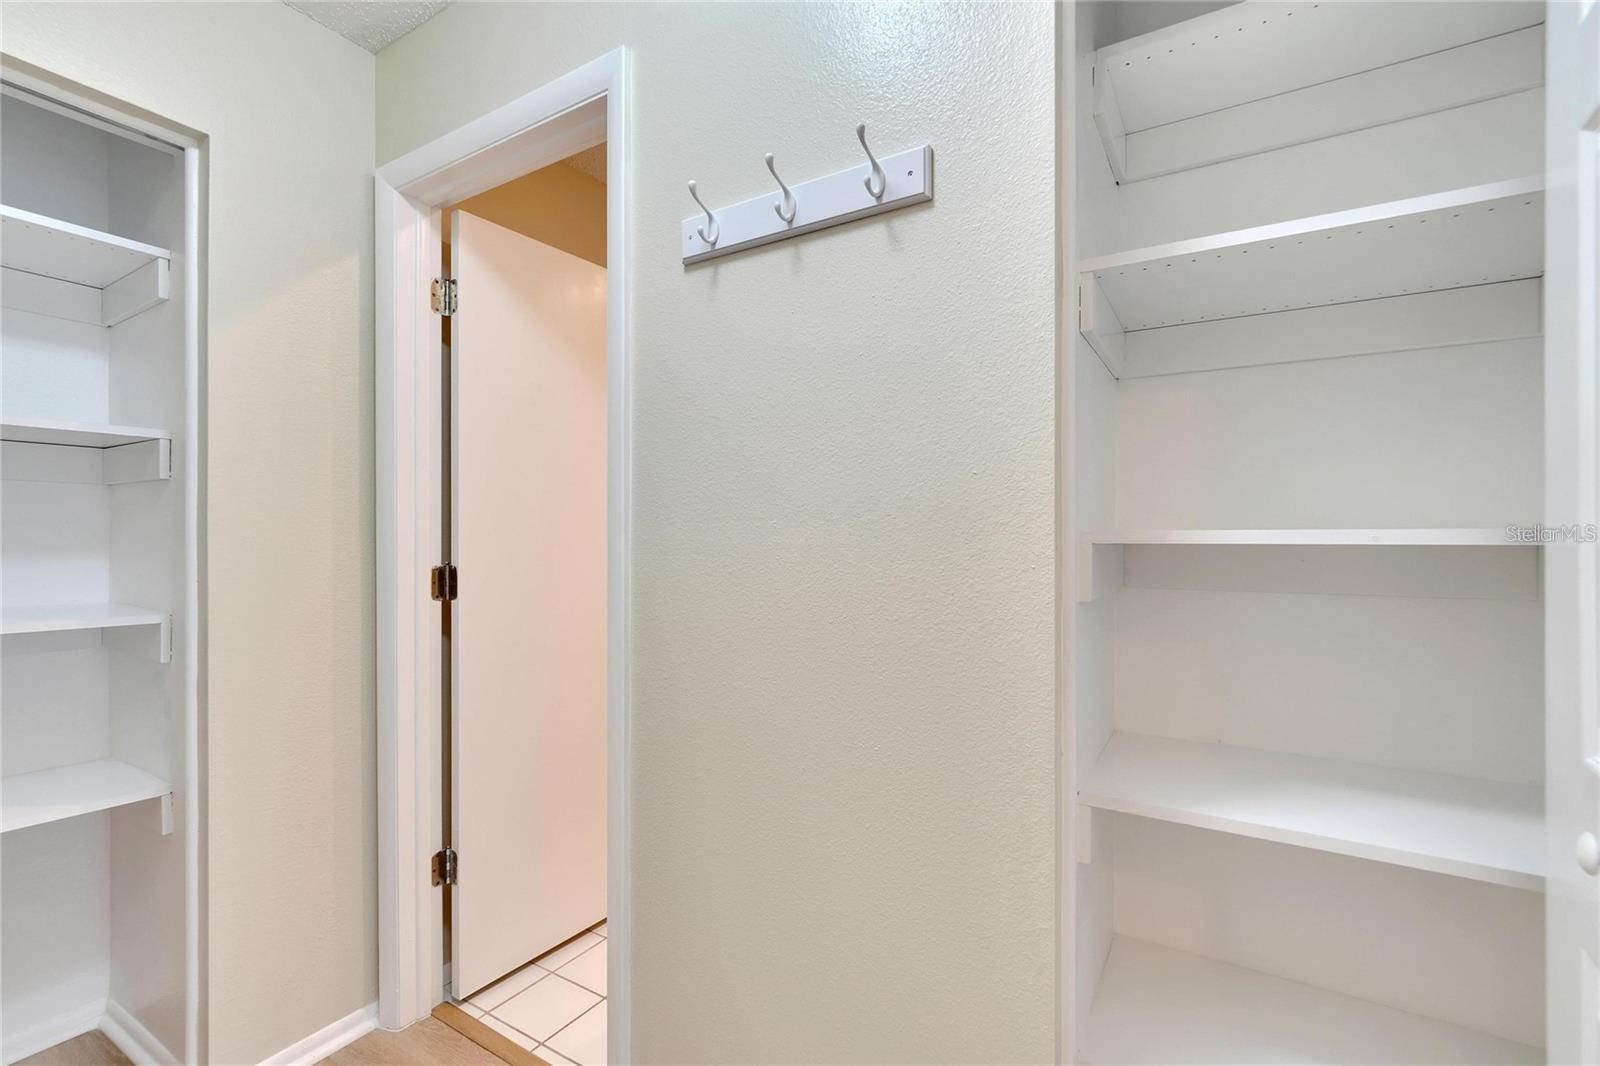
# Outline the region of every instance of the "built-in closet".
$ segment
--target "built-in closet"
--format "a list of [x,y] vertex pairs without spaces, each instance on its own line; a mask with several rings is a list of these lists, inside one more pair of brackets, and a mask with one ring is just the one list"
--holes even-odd
[[1061,97],[1068,131],[1064,297],[1072,319],[1063,376],[1068,817],[1067,1060],[1082,1062],[1537,1062],[1544,1048],[1544,645],[1541,550],[1528,528],[1543,518],[1544,5],[1524,2],[1246,2],[1225,6],[1082,3],[1064,14]]
[[3,957],[4,1060],[8,1063],[91,1029],[102,1028],[135,1061],[194,1061],[196,906],[194,755],[197,690],[196,303],[193,282],[198,170],[193,147],[174,145],[79,106],[11,84],[9,71],[0,113],[0,410],[4,419],[0,605],[3,609],[3,695],[0,699]]

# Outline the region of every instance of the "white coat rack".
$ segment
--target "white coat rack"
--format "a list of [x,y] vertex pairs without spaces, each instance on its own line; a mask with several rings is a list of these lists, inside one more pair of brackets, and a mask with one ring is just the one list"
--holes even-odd
[[772,154],[765,155],[766,164],[778,186],[777,191],[714,210],[706,207],[693,180],[687,185],[701,212],[682,221],[683,264],[692,264],[933,199],[933,151],[928,144],[878,159],[867,145],[864,124],[855,129],[868,163],[789,187],[779,175]]

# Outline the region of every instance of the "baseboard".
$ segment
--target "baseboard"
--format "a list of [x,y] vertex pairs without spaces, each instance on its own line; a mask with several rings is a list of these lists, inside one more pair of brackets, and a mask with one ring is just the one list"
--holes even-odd
[[374,1002],[347,1015],[264,1060],[261,1066],[310,1066],[377,1028],[378,1004]]
[[0,1055],[6,1065],[98,1028],[107,1007],[105,999],[98,999],[18,1030],[7,1026],[0,1042]]
[[174,1055],[136,1018],[113,1000],[106,1002],[104,1016],[99,1027],[104,1033],[130,1060],[136,1066],[170,1066],[181,1061],[180,1057]]

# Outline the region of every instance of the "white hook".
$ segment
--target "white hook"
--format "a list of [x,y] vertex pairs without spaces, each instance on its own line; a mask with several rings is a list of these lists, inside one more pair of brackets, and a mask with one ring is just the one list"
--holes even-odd
[[766,166],[782,190],[784,198],[782,204],[774,204],[773,208],[778,217],[787,224],[792,224],[796,216],[797,210],[797,202],[792,192],[775,170],[773,153],[766,153],[765,158]]
[[720,235],[720,227],[711,211],[704,204],[698,195],[696,181],[690,180],[687,185],[691,196],[706,215],[706,225],[697,227],[697,233],[701,240],[710,246],[715,247]]
[[[865,123],[856,126],[856,132],[862,147],[871,162],[871,173],[868,177],[863,179],[867,192],[876,200],[881,199],[885,193],[887,184],[885,172],[867,144],[865,133]],[[875,187],[874,183],[874,177],[877,183]]]

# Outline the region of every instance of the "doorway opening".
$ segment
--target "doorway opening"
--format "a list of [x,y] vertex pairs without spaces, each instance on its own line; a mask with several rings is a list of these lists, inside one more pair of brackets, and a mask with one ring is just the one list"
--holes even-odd
[[464,1017],[523,1052],[578,1061],[626,1061],[629,1046],[627,796],[630,423],[627,297],[625,53],[619,49],[380,168],[376,180],[379,614],[380,1024],[397,1030],[432,1013]]
[[516,1046],[554,1062],[605,1063],[606,1057],[606,449],[607,439],[605,146],[603,142],[443,209],[441,256],[455,306],[442,323],[445,513],[441,532],[454,574],[475,575],[468,597],[444,601],[442,801],[447,855],[472,857],[470,875],[442,885],[449,1002]]

